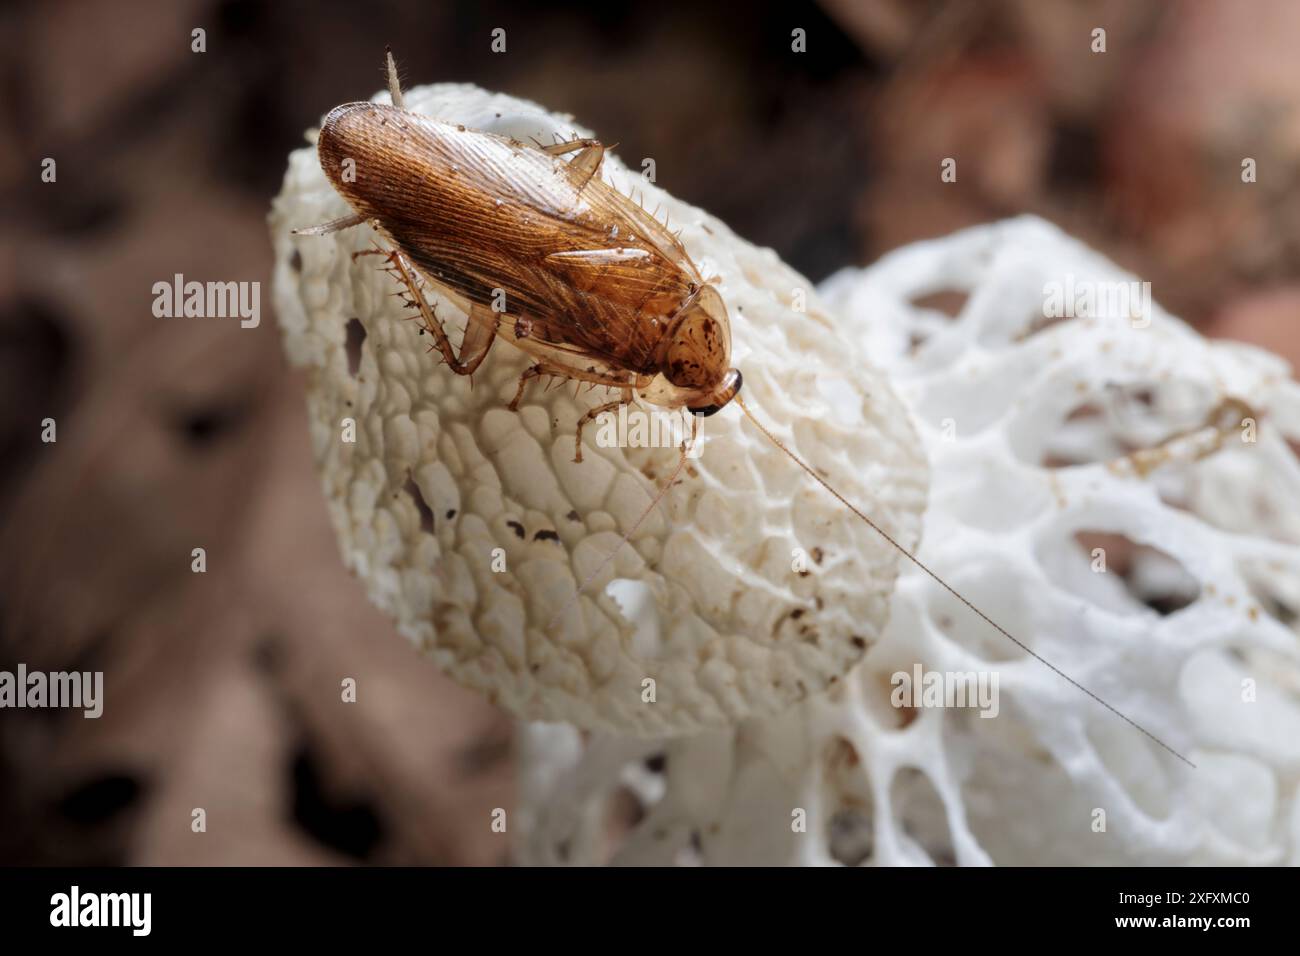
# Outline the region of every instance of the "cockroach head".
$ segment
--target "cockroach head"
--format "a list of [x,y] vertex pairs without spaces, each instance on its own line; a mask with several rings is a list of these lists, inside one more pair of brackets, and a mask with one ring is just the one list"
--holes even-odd
[[742,381],[739,371],[730,367],[730,341],[729,322],[722,298],[712,285],[703,284],[673,318],[664,336],[659,356],[660,378],[652,393],[645,396],[650,401],[679,407],[684,406],[693,414],[712,415],[726,405],[739,391]]

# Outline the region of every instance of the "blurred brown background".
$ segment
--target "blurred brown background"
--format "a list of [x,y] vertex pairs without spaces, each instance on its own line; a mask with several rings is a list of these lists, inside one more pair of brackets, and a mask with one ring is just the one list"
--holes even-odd
[[[829,0],[813,3],[667,5],[646,0],[571,8],[501,3],[217,2],[51,2],[8,3],[0,12],[0,196],[0,668],[104,670],[106,705],[100,721],[73,711],[0,711],[0,863],[489,863],[507,859],[507,843],[487,826],[493,807],[512,807],[511,721],[419,659],[342,569],[312,469],[299,385],[283,366],[270,300],[271,255],[264,220],[289,152],[330,106],[380,89],[382,49],[391,43],[407,84],[467,80],[575,114],[632,163],[654,156],[660,185],[714,213],[816,279],[912,240],[1027,211],[1047,216],[1153,282],[1155,299],[1212,333],[1258,341],[1299,359],[1300,253],[1300,5],[1287,0],[1075,3],[1062,0]],[[179,272],[191,280],[262,281],[262,324],[153,318],[151,285]],[[958,158],[958,183],[940,183],[939,161]],[[190,573],[191,548],[207,548],[208,573]],[[57,419],[58,443],[39,442],[43,418]],[[340,701],[342,678],[357,678],[358,702]],[[1241,160],[1257,160],[1259,182],[1242,184]],[[507,53],[489,52],[493,28],[507,30]],[[207,53],[190,52],[193,28],[207,29]],[[57,183],[40,182],[43,158],[57,159]],[[194,807],[207,810],[207,833],[190,832]],[[807,53],[791,52],[793,28],[807,30]],[[1107,29],[1105,54],[1091,52],[1093,28]]]

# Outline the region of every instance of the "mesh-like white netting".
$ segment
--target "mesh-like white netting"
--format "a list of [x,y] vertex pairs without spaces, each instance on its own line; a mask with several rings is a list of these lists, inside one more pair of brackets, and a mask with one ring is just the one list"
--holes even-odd
[[[1025,217],[898,250],[870,269],[842,271],[820,288],[849,335],[888,373],[920,429],[933,469],[920,558],[1024,643],[1195,764],[1194,770],[990,628],[913,566],[903,568],[884,637],[837,689],[778,717],[664,742],[580,733],[560,723],[525,726],[518,856],[522,862],[987,864],[1300,863],[1300,677],[1296,616],[1300,608],[1300,491],[1300,391],[1284,362],[1255,348],[1206,340],[1158,307],[1080,291],[1118,288],[1134,278],[1040,220]],[[891,707],[891,675],[918,664],[929,670],[997,672],[1001,694],[999,714],[987,720],[971,709]],[[1082,307],[1074,318],[1044,319],[1044,303],[1061,287]]]

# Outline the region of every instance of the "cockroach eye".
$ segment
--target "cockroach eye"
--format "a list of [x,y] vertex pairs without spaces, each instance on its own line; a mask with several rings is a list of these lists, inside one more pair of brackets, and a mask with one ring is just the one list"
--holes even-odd
[[718,405],[707,405],[709,406],[692,407],[688,407],[688,412],[693,415],[697,415],[703,417],[709,417],[721,410],[722,406]]
[[731,369],[724,381],[723,389],[724,395],[724,401],[710,405],[686,408],[690,414],[704,417],[709,417],[715,414],[740,393],[743,383],[743,376],[739,369]]

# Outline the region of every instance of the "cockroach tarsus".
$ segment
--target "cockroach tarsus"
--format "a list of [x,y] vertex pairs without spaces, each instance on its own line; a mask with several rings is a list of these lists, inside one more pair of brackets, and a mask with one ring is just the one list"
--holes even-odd
[[[599,177],[606,147],[596,139],[578,137],[544,147],[407,112],[391,51],[385,61],[392,106],[358,101],[337,106],[325,118],[316,143],[322,170],[354,212],[324,224],[294,231],[296,235],[324,235],[368,223],[393,246],[353,254],[384,254],[388,271],[400,282],[444,362],[458,375],[473,376],[499,336],[531,356],[533,364],[522,373],[509,409],[516,410],[530,381],[543,376],[608,387],[620,397],[587,410],[577,422],[574,461],[582,461],[582,428],[603,413],[637,401],[692,413],[693,430],[672,473],[618,544],[586,578],[546,627],[553,628],[678,482],[698,433],[699,420],[734,402],[757,429],[805,473],[932,580],[1001,635],[1184,763],[1192,762],[1051,663],[982,612],[831,485],[824,475],[793,452],[752,410],[740,394],[744,377],[731,364],[730,321],[715,278],[705,279],[669,228]],[[426,280],[468,315],[458,351],[422,291]],[[343,176],[344,160],[353,160],[357,175]],[[508,522],[521,538],[524,526]]]

